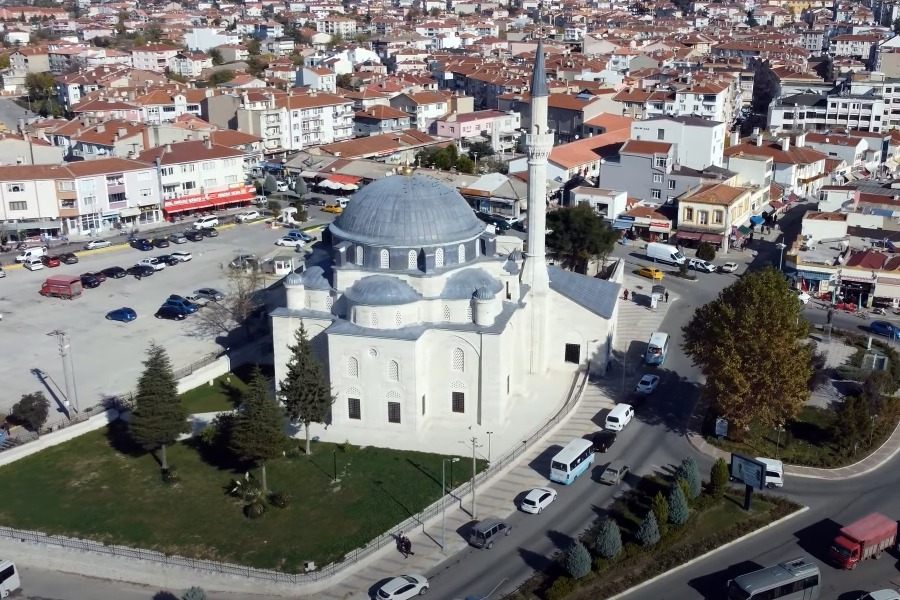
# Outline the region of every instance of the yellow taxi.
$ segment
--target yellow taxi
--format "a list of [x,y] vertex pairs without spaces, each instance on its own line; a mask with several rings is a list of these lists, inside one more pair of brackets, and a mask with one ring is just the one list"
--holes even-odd
[[663,280],[664,274],[660,269],[649,267],[644,267],[637,270],[637,275],[649,278],[653,280]]
[[329,205],[322,208],[323,213],[324,212],[338,214],[342,213],[342,207],[338,205]]

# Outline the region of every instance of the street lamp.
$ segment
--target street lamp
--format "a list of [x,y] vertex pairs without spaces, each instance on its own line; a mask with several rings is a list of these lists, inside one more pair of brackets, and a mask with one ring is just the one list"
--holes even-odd
[[787,246],[784,243],[780,242],[775,245],[779,250],[779,271],[782,271],[783,259],[784,251]]
[[[457,457],[447,459],[442,459],[442,496],[446,496],[447,492],[446,490],[445,477],[446,464],[451,462],[451,470],[452,468],[452,464],[461,460]],[[442,511],[441,540],[441,550],[445,551],[445,528],[446,506],[445,504]]]
[[[73,412],[78,413],[78,398],[74,364],[72,359],[71,344],[69,336],[67,332],[59,330],[55,330],[46,335],[56,337],[59,345],[58,351],[62,362],[65,392],[66,392],[65,402],[66,408],[71,408]],[[71,383],[74,394],[70,393],[70,375],[71,377]]]
[[490,431],[487,431],[486,433],[488,437],[488,449],[487,458],[489,464],[491,461],[491,437],[494,432]]

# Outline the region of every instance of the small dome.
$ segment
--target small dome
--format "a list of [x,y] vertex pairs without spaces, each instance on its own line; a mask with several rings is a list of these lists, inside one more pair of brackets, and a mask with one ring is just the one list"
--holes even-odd
[[504,265],[503,268],[505,272],[511,275],[516,275],[520,273],[520,270],[518,265],[515,261],[510,258]]
[[303,277],[300,273],[292,272],[283,279],[283,284],[288,287],[295,287],[303,285]]
[[481,287],[476,290],[474,297],[475,299],[481,301],[488,301],[493,299],[497,296],[494,292],[485,287]]
[[472,298],[476,290],[484,288],[495,293],[503,289],[503,284],[492,277],[482,269],[478,268],[472,268],[457,272],[448,279],[441,294],[441,298],[451,300],[467,300]]
[[345,292],[345,296],[356,304],[370,306],[384,306],[408,304],[422,299],[419,293],[406,282],[396,278],[384,275],[373,275],[359,280]]
[[313,290],[332,290],[331,285],[328,280],[324,277],[324,270],[319,266],[314,266],[304,272],[301,277],[302,282],[306,289]]
[[485,231],[485,225],[476,216],[464,198],[454,189],[430,177],[419,175],[406,176],[398,175],[379,179],[368,185],[354,195],[345,209],[329,227],[332,234],[340,239],[377,247],[416,247],[446,245],[462,242],[477,237]]
[[508,256],[509,260],[516,261],[521,261],[523,257],[523,253],[520,250],[516,249]]

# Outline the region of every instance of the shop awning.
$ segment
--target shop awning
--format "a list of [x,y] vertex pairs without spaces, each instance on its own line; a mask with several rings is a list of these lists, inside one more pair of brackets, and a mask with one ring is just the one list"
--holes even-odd
[[701,242],[705,242],[715,244],[721,244],[723,240],[723,236],[719,234],[714,234],[708,233],[710,234],[703,234],[700,239]]
[[781,202],[776,200],[772,200],[769,205],[776,210],[777,210],[783,207],[785,205]]
[[253,189],[245,186],[219,192],[215,192],[164,200],[164,211],[169,214],[185,211],[243,203],[247,203],[253,200],[255,193]]
[[742,226],[738,227],[737,232],[744,236],[749,235],[751,232],[750,228],[745,226]]
[[671,226],[664,226],[666,227],[651,224],[649,228],[649,232],[660,233],[669,233],[671,230]]
[[632,220],[619,219],[615,219],[611,227],[615,230],[629,230],[634,226],[634,221]]
[[119,216],[124,218],[133,217],[139,216],[141,212],[139,208],[126,208],[119,211]]
[[53,221],[25,221],[13,222],[7,221],[3,223],[3,227],[8,230],[22,231],[33,230],[44,230],[59,229],[61,226],[61,220],[55,220]]
[[138,206],[141,207],[152,206],[156,206],[160,203],[159,202],[155,200],[143,200],[138,202]]
[[311,171],[301,171],[299,175],[303,178],[314,178],[320,175],[319,174],[319,173]]
[[753,224],[757,225],[761,225],[764,221],[764,219],[760,216],[754,215],[749,218],[749,219]]
[[359,190],[359,183],[362,179],[361,177],[339,174],[333,174],[318,185],[331,189],[348,191]]
[[675,237],[682,240],[695,240],[699,241],[704,234],[699,232],[683,231],[676,231]]

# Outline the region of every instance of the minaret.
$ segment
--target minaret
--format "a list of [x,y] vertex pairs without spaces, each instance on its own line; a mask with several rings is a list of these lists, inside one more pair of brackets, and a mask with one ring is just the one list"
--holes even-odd
[[527,216],[528,222],[527,249],[521,281],[530,287],[530,316],[531,320],[530,361],[529,373],[541,374],[546,370],[547,356],[549,308],[549,277],[545,255],[546,210],[547,190],[547,161],[554,142],[554,136],[548,129],[548,92],[543,40],[539,38],[536,53],[536,57],[530,92],[530,129],[526,137],[526,149],[528,156]]

